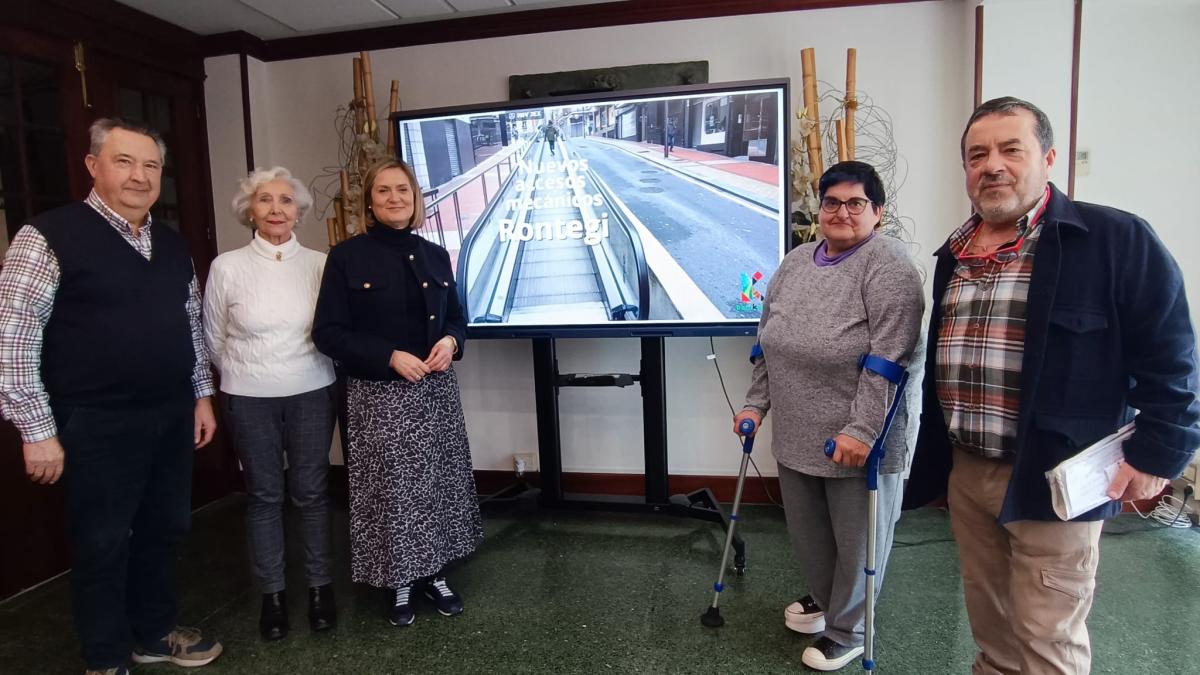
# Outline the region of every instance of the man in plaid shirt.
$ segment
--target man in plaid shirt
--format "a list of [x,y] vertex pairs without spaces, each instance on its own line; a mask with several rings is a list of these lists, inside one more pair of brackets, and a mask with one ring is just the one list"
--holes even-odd
[[203,341],[198,286],[184,240],[170,228],[152,222],[149,212],[159,195],[165,145],[155,131],[111,117],[92,124],[90,150],[85,162],[95,184],[87,199],[38,215],[15,235],[0,271],[0,409],[22,434],[26,470],[31,480],[42,484],[65,483],[74,618],[89,673],[123,674],[131,654],[138,663],[165,661],[187,666],[205,665],[221,653],[221,644],[193,629],[176,628],[175,562],[190,524],[192,453],[212,440],[216,426],[211,401],[214,390]]
[[[1153,498],[1189,464],[1200,441],[1196,344],[1179,267],[1146,222],[1129,213],[1069,199],[1047,180],[1056,156],[1050,124],[1043,112],[1028,102],[1008,97],[982,103],[969,119],[961,145],[968,194],[976,212],[937,253],[921,425],[905,506],[920,506],[946,494],[960,556],[965,602],[978,651],[972,673],[1089,673],[1092,654],[1085,622],[1092,604],[1102,520],[1120,511],[1121,501]],[[1124,444],[1125,458],[1109,487],[1110,502],[1065,523],[1054,514],[1045,472],[1131,420],[1138,410],[1136,433]]]

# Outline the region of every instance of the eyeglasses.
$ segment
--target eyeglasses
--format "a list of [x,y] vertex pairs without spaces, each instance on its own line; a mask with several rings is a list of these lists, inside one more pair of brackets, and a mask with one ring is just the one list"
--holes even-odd
[[863,213],[868,205],[873,203],[870,200],[862,198],[853,198],[844,201],[831,197],[824,197],[821,201],[820,206],[821,210],[827,213],[834,214],[844,205],[850,215],[859,215]]
[[[986,254],[978,254],[974,255],[962,254],[958,255],[958,262],[969,267],[981,267],[989,260],[1003,265],[1016,260],[1019,256],[1021,247],[1026,238],[1023,234],[1014,241],[996,250]],[[978,228],[972,236],[971,240],[963,250],[968,250],[978,232]]]

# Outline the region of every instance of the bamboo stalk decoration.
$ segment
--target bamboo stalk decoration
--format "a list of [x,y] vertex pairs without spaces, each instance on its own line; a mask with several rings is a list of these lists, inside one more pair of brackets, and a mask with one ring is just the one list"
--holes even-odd
[[326,221],[327,225],[329,245],[331,248],[338,243],[336,234],[337,222],[337,218],[327,218]]
[[[340,204],[336,207],[339,213],[339,230],[340,240],[346,239],[348,235],[347,229],[346,212],[346,200],[349,193],[349,177],[346,170],[341,170],[339,174],[342,199],[340,200]],[[361,221],[359,221],[359,228],[361,229]]]
[[356,57],[353,60],[353,90],[354,98],[351,106],[353,110],[355,124],[354,133],[357,134],[363,130],[364,124],[364,110],[361,102],[364,96],[363,89],[362,66],[360,58]]
[[366,125],[363,131],[375,141],[379,142],[379,137],[376,111],[370,55],[365,51],[360,53],[360,58],[363,90],[365,95],[365,107]]
[[[365,234],[367,225],[366,210],[369,196],[360,176],[360,190],[361,196],[357,203],[358,208],[357,217],[357,229],[356,234]],[[365,174],[368,168],[364,166],[361,173]]]
[[849,159],[848,152],[846,127],[843,120],[839,119],[835,123],[837,145],[838,157],[839,162],[847,161]]
[[392,123],[390,115],[396,113],[399,109],[399,101],[398,80],[392,80],[389,101],[389,116],[387,124],[387,150],[389,156],[394,156],[396,151],[395,125]]
[[[331,241],[340,242],[366,231],[367,200],[369,196],[362,187],[363,178],[372,163],[395,152],[396,141],[395,134],[389,123],[386,151],[382,143],[376,108],[370,57],[367,52],[360,52],[359,56],[352,58],[353,97],[348,106],[346,126],[352,125],[352,137],[350,141],[350,156],[345,159],[346,165],[338,174],[340,192],[333,200]],[[398,81],[391,81],[390,112],[399,110]]]
[[848,48],[847,53],[846,88],[844,106],[846,159],[855,160],[855,112],[857,107],[856,90],[856,48]]
[[[365,70],[367,66],[360,57],[355,57],[353,61],[355,65],[355,99],[352,104],[355,112],[354,116],[356,125],[354,131],[355,137],[367,132],[370,123],[368,117],[369,112],[366,104],[367,80]],[[369,162],[366,148],[359,142],[359,148],[356,158],[356,162],[350,167],[359,175],[365,172]]]
[[345,240],[347,231],[346,221],[345,200],[346,202],[345,189],[334,199],[334,207],[336,231],[339,234],[338,241]]
[[811,129],[807,137],[807,144],[810,166],[812,173],[812,188],[814,195],[819,191],[819,179],[823,171],[823,165],[821,149],[819,113],[819,100],[817,90],[817,84],[814,49],[805,47],[802,52],[803,95],[805,110],[805,117],[810,121]]

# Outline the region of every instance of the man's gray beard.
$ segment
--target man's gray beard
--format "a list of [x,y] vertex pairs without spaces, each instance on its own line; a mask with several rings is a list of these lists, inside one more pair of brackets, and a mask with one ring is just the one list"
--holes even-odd
[[1012,205],[1006,200],[1004,204],[995,204],[988,208],[981,208],[978,203],[973,203],[976,213],[980,215],[984,222],[991,223],[999,223],[1014,222],[1024,215],[1027,209],[1023,210],[1017,199],[1012,201]]

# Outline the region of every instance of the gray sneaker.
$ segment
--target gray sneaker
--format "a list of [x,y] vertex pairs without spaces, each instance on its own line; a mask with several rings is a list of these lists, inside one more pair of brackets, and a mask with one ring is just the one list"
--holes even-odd
[[182,627],[177,628],[156,642],[134,650],[132,657],[133,661],[139,664],[169,662],[182,667],[197,667],[207,665],[217,658],[223,651],[222,645],[213,638],[205,638],[199,629]]

